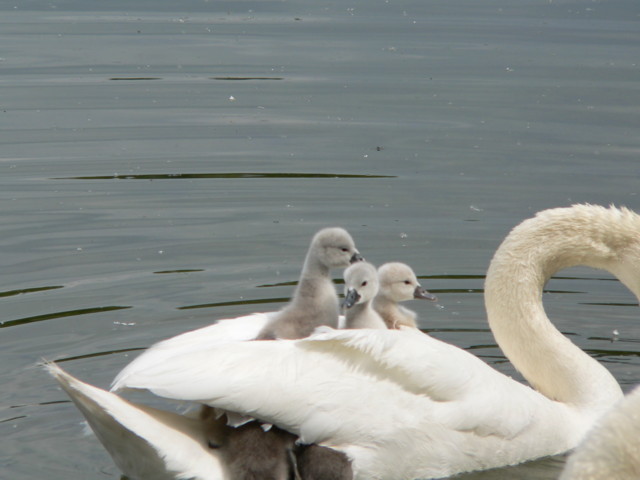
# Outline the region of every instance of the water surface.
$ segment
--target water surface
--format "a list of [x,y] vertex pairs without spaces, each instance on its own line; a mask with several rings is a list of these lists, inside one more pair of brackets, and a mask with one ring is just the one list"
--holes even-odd
[[[15,480],[119,478],[119,472],[96,439],[83,437],[79,414],[36,364],[42,358],[64,361],[65,369],[103,388],[132,357],[155,341],[223,318],[279,308],[291,294],[309,239],[321,226],[340,225],[349,229],[363,254],[374,263],[396,260],[411,264],[427,287],[440,297],[439,305],[414,304],[426,332],[472,351],[500,370],[518,376],[495,344],[485,321],[482,299],[483,277],[492,254],[509,229],[538,210],[580,202],[626,205],[640,211],[639,192],[640,6],[635,0],[598,2],[474,1],[289,1],[85,2],[71,0],[54,3],[28,2],[0,5],[0,91],[0,198],[2,221],[0,268],[0,357],[0,476]],[[606,365],[627,391],[640,381],[640,331],[634,297],[607,274],[577,267],[551,280],[544,297],[550,316],[571,339]],[[556,479],[563,462],[562,456],[522,466],[462,476],[469,479]]]

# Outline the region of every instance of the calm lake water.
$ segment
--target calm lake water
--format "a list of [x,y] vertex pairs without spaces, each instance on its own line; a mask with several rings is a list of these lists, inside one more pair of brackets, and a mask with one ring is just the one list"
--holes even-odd
[[[365,257],[376,264],[396,259],[411,264],[429,289],[439,295],[439,305],[414,303],[423,327],[437,337],[473,351],[498,369],[515,375],[487,329],[482,298],[483,275],[494,250],[512,226],[541,209],[581,202],[625,205],[640,211],[640,4],[636,1],[509,0],[195,1],[64,1],[0,3],[0,212],[2,223],[0,266],[0,477],[13,479],[118,479],[121,475],[97,440],[83,435],[80,414],[36,363],[43,358],[57,360],[74,375],[103,388],[139,350],[161,339],[225,318],[279,308],[290,294],[311,235],[322,226],[348,227]],[[550,315],[565,333],[609,368],[627,391],[640,381],[640,326],[635,298],[607,273],[575,268],[550,281],[544,298]],[[466,479],[556,479],[564,460],[554,457],[523,466],[462,476]]]

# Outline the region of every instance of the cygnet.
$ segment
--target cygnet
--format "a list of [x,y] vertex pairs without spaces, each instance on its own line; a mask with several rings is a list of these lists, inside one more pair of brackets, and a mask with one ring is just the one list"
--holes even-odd
[[379,288],[378,275],[376,268],[368,262],[359,262],[352,265],[345,270],[344,274],[345,288],[344,286],[345,296],[343,304],[345,315],[345,328],[350,329],[363,328],[386,329],[387,327],[382,317],[374,309],[372,305],[372,301],[378,292]]
[[437,297],[422,288],[414,272],[408,265],[397,262],[391,262],[378,267],[378,278],[380,285],[378,293],[373,301],[373,307],[380,315],[389,329],[398,329],[403,326],[417,328],[415,312],[399,305],[399,302],[414,299],[422,299],[436,301]]
[[258,336],[257,340],[290,339],[303,338],[309,335],[319,326],[324,325],[336,328],[338,323],[339,311],[339,303],[335,288],[330,276],[330,270],[349,266],[349,264],[363,260],[348,232],[341,228],[326,228],[319,231],[313,238],[306,257],[298,284],[290,303],[283,308],[276,317],[265,326]]

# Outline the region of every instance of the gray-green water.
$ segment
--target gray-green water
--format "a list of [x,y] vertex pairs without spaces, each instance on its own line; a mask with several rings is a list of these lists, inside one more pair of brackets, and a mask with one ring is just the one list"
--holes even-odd
[[[64,360],[64,367],[84,380],[102,387],[141,349],[158,340],[223,318],[279,308],[290,293],[311,235],[323,225],[348,227],[363,254],[374,263],[396,260],[410,263],[441,302],[412,305],[432,335],[473,351],[500,370],[515,374],[487,330],[482,300],[482,277],[495,248],[511,227],[540,209],[580,202],[623,204],[640,211],[640,4],[636,1],[433,0],[275,1],[73,1],[0,3],[0,477],[14,480],[119,478],[119,473],[96,439],[83,436],[80,415],[36,364],[41,358]],[[576,343],[607,365],[626,390],[640,382],[640,326],[633,296],[604,273],[574,268],[551,281],[544,298],[551,317]],[[528,465],[461,477],[471,479],[552,479],[561,470],[563,459],[548,459]]]

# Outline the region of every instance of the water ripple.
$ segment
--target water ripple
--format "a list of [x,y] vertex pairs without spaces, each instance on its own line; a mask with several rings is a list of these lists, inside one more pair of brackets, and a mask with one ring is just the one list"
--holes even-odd
[[207,308],[211,308],[227,306],[246,305],[260,304],[277,303],[285,303],[289,301],[289,298],[267,298],[269,299],[264,299],[242,300],[226,302],[203,304],[192,305],[177,307],[178,310],[196,309]]
[[39,322],[53,319],[73,316],[97,313],[132,308],[131,306],[107,306],[103,307],[97,307],[59,312],[28,317],[0,322],[0,328],[15,326],[31,323]]
[[239,172],[233,172],[229,173],[182,173],[160,174],[134,174],[118,175],[120,174],[93,176],[65,177],[55,177],[50,179],[57,180],[154,180],[177,179],[228,179],[233,178],[237,179],[258,178],[333,178],[354,179],[366,178],[370,179],[379,178],[396,178],[396,176],[388,175],[343,174],[323,173],[275,173],[255,172],[237,173]]
[[18,295],[38,292],[56,289],[65,288],[62,286],[46,286],[44,287],[38,287],[22,289],[11,290],[11,291],[0,292],[0,297],[6,297]]
[[56,363],[60,363],[78,360],[105,356],[123,353],[127,353],[132,352],[146,350],[148,347],[130,347],[132,348],[116,349],[86,354],[67,357],[62,358],[53,360]]

